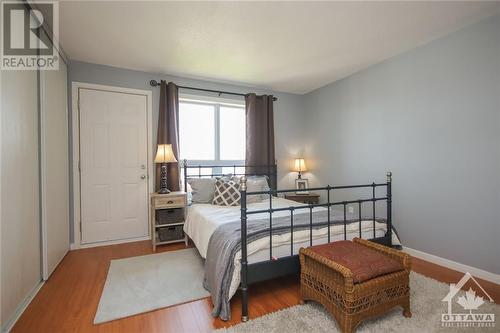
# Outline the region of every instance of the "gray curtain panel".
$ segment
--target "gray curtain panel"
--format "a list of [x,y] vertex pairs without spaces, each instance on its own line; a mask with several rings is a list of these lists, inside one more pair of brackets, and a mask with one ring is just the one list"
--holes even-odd
[[[168,84],[162,79],[160,89],[160,100],[157,139],[157,144],[172,144],[172,150],[177,160],[179,160],[179,107],[178,88],[174,83],[170,82]],[[167,163],[167,186],[172,191],[180,191],[179,163]],[[158,192],[160,185],[160,173],[161,164],[156,164],[156,183],[155,187]]]
[[[275,152],[274,129],[273,100],[273,95],[266,95],[258,96],[252,93],[245,96],[246,108],[246,160],[244,164],[254,166],[270,166],[275,164]],[[259,173],[258,168],[248,168],[247,173]]]

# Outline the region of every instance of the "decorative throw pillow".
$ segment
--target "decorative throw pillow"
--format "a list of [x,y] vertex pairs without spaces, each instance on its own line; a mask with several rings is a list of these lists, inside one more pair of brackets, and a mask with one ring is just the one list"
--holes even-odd
[[192,205],[193,201],[193,191],[191,186],[188,182],[186,185],[187,189],[187,202],[188,206]]
[[219,178],[216,182],[215,187],[215,191],[213,200],[211,204],[222,206],[238,206],[240,203],[240,199],[241,197],[239,189],[239,183],[234,181],[223,178]]

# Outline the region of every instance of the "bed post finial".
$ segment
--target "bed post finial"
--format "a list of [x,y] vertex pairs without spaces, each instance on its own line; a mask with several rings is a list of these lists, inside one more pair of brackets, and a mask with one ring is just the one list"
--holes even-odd
[[246,191],[247,189],[247,178],[246,176],[242,176],[240,179],[240,191]]
[[392,171],[391,173],[390,171],[386,173],[387,178],[387,182],[389,183],[392,182]]

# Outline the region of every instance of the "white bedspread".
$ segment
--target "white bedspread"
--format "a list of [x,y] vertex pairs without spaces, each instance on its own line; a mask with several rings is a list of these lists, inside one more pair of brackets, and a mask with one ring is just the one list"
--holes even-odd
[[[229,207],[206,204],[194,204],[188,207],[187,218],[184,226],[184,230],[194,243],[202,257],[206,258],[208,244],[211,236],[219,225],[240,220],[240,206]],[[269,236],[252,242],[247,245],[248,260],[249,264],[261,261],[269,260]],[[272,240],[273,258],[279,258],[291,255],[291,232],[279,235],[273,235]],[[310,246],[309,230],[293,231],[293,254],[298,254],[300,248]],[[235,257],[233,277],[231,282],[230,295],[233,296],[239,286],[241,266],[240,262],[241,254],[239,250]],[[328,227],[313,230],[313,245],[323,244],[328,242]],[[273,198],[273,208],[280,208],[294,206],[304,206],[304,204],[282,198]],[[368,239],[373,237],[373,220],[363,220],[361,226],[362,238]],[[330,232],[331,241],[344,239],[344,225],[331,225]],[[346,237],[349,240],[359,236],[359,223],[347,224]],[[269,201],[265,200],[261,202],[249,204],[247,208],[251,211],[269,208]],[[382,237],[386,231],[385,223],[376,222],[375,229],[376,237]],[[267,218],[268,213],[247,215],[247,220]],[[272,213],[274,217],[290,215],[290,211],[280,211]],[[393,245],[400,245],[400,241],[393,231],[392,239]],[[294,214],[298,214],[302,211],[308,213],[308,209],[303,210],[296,210]],[[317,207],[313,210],[323,210],[327,208]]]
[[[240,220],[241,213],[240,206],[234,206],[230,207],[207,204],[192,204],[188,209],[186,222],[184,225],[184,231],[192,240],[203,258],[206,258],[209,239],[218,226],[228,223]],[[300,203],[282,198],[273,197],[273,208],[280,208],[294,206],[305,205]],[[252,211],[256,210],[269,208],[269,200],[265,200],[257,203],[248,204],[247,208]],[[269,213],[248,215],[248,220],[266,218]],[[289,211],[273,212],[274,217],[289,215]],[[323,210],[326,208],[318,207],[313,210]],[[299,211],[294,212],[299,214]]]

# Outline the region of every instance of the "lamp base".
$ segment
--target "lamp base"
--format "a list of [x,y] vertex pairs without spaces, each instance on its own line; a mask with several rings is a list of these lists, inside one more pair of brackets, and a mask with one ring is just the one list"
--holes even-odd
[[160,194],[166,194],[170,193],[170,190],[168,190],[167,185],[167,167],[165,163],[164,162],[161,166],[160,186],[160,188],[158,192]]
[[167,194],[171,192],[171,191],[166,188],[162,189],[161,189],[157,192],[160,194]]

